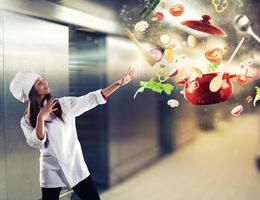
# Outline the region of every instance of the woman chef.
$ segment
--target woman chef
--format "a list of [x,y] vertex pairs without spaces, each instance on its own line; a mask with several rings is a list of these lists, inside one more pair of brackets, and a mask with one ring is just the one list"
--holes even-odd
[[82,96],[78,97],[69,96],[56,99],[50,95],[50,89],[46,80],[38,74],[31,72],[18,72],[15,76],[10,85],[10,90],[15,97],[22,102],[29,100],[28,106],[21,120],[21,126],[25,136],[27,144],[34,148],[39,149],[40,153],[40,185],[42,189],[42,200],[58,200],[60,192],[62,187],[72,188],[77,195],[83,200],[98,200],[100,199],[95,186],[91,179],[90,174],[83,157],[82,150],[77,135],[75,123],[75,117],[76,117],[93,108],[100,104],[105,104],[108,96],[109,96],[122,85],[129,83],[132,79],[134,72],[133,68],[129,68],[125,76],[121,79],[110,85],[105,89],[94,91]]

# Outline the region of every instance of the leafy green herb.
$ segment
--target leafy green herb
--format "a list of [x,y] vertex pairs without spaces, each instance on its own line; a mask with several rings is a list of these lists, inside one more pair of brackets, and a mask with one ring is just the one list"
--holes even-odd
[[256,95],[254,99],[253,103],[254,107],[256,103],[259,99],[260,101],[260,87],[257,86],[255,87],[256,91]]
[[167,95],[170,95],[172,90],[173,90],[174,86],[170,85],[172,84],[167,83],[163,83],[155,81],[152,79],[150,79],[150,80],[146,82],[144,81],[140,81],[140,86],[141,86],[136,92],[134,96],[134,98],[135,98],[137,94],[142,92],[146,89],[149,89],[153,91],[158,93],[162,93],[163,90]]
[[221,63],[219,62],[215,62],[217,63],[210,64],[208,68],[209,72],[216,71],[219,66]]

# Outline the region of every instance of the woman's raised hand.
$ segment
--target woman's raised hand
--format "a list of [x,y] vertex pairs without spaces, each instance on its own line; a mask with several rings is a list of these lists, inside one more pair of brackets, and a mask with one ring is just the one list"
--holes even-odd
[[41,110],[38,115],[39,116],[43,118],[45,121],[47,117],[47,116],[53,112],[54,111],[59,109],[57,108],[53,108],[58,101],[58,99],[53,97],[49,99],[47,103]]
[[120,85],[124,85],[130,82],[132,79],[135,72],[135,71],[133,67],[129,67],[128,71],[127,72],[124,77],[119,80],[118,83]]

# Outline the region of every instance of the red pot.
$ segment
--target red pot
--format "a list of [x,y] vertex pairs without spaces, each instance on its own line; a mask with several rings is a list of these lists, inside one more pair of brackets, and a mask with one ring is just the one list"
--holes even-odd
[[222,87],[216,92],[211,92],[209,88],[209,87],[211,80],[219,73],[208,73],[210,74],[205,74],[201,77],[197,77],[195,81],[190,81],[189,78],[185,79],[176,83],[180,84],[184,84],[184,98],[191,103],[195,105],[203,105],[214,104],[226,101],[232,94],[233,92],[233,87],[232,83],[230,79],[236,77],[236,75],[229,75],[228,73],[224,73],[222,79],[223,80]]

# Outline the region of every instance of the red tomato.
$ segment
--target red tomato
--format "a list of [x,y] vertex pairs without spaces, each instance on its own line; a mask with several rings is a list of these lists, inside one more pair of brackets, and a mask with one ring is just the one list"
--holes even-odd
[[177,16],[181,16],[183,14],[184,10],[184,6],[181,4],[177,4],[173,6],[169,9],[169,12],[172,14],[170,15]]
[[222,59],[223,52],[221,48],[214,48],[216,49],[209,50],[205,52],[205,56],[209,61],[213,63],[218,62],[220,62]]
[[245,85],[248,84],[248,83],[250,80],[251,79],[244,75],[237,75],[236,77],[237,83],[241,85]]
[[162,21],[164,18],[164,16],[162,12],[156,12],[155,15],[157,19],[157,21]]

